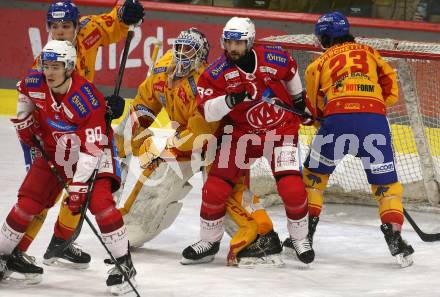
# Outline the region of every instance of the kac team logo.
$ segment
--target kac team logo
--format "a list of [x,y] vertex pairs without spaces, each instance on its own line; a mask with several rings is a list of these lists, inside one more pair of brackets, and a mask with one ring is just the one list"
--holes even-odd
[[247,120],[252,127],[257,128],[267,128],[277,124],[283,119],[285,112],[281,109],[275,106],[268,104],[264,102],[260,102],[254,106],[249,109],[246,115]]

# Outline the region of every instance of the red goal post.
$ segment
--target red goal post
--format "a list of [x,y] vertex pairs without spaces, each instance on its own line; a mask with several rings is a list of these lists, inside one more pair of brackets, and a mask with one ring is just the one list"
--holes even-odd
[[[440,198],[439,186],[440,182],[440,43],[421,42],[376,38],[356,38],[357,42],[369,45],[378,50],[381,54],[397,71],[399,82],[399,102],[387,110],[392,131],[397,170],[399,178],[405,189],[404,197],[407,205],[414,208],[422,208],[426,206],[439,206]],[[348,155],[338,166],[331,178],[326,193],[326,201],[349,203],[375,204],[360,160]],[[319,56],[323,50],[317,46],[313,35],[298,34],[294,35],[271,36],[256,41],[256,45],[280,46],[290,52],[297,62],[303,79],[306,66]],[[273,197],[269,201],[277,200],[275,184],[266,161],[258,160],[252,169],[251,189],[258,195],[266,197]],[[309,127],[302,127],[300,131],[300,156],[302,163],[308,152],[315,130]]]

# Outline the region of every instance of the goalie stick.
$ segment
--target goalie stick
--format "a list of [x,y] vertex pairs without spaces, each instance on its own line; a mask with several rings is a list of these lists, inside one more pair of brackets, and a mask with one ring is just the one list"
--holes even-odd
[[[426,233],[421,230],[417,224],[409,214],[404,207],[403,211],[405,217],[409,223],[420,238],[423,242],[429,242],[440,241],[440,233]],[[262,100],[267,103],[278,107],[289,112],[296,114],[303,117],[311,117],[306,113],[291,107],[279,101],[272,98],[262,96]],[[324,119],[318,118],[315,120],[321,121]]]
[[[129,166],[133,155],[131,153],[126,155],[126,157],[121,159],[121,188],[116,195],[116,201],[118,205],[122,199],[123,189],[124,189],[127,177],[128,177]],[[162,46],[162,42],[156,39],[153,43],[154,45],[153,51],[151,57],[151,63],[148,70],[147,77],[152,74],[157,60],[159,51]],[[137,119],[136,111],[134,109],[132,105],[131,105],[128,112],[129,114],[126,116],[131,117],[132,132],[135,125],[140,125]],[[138,192],[134,194],[130,194],[130,198],[132,202],[129,204],[130,208],[140,190],[141,186],[140,186],[138,181],[135,186]],[[122,209],[124,216],[130,210],[124,206]],[[124,123],[124,121],[120,124]]]

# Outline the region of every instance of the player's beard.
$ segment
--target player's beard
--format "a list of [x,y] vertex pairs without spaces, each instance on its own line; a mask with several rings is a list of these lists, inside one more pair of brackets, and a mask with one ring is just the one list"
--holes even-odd
[[227,58],[235,62],[239,60],[246,55],[246,52],[242,53],[242,54],[237,51],[226,51],[225,49],[225,54]]

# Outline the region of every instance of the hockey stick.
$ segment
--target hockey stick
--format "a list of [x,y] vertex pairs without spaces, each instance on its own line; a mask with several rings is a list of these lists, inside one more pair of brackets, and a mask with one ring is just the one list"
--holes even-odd
[[[58,246],[47,252],[48,259],[54,257],[58,255],[63,251],[73,242],[74,242],[79,235],[83,224],[85,214],[90,202],[92,192],[96,178],[104,152],[99,156],[97,164],[89,180],[88,188],[87,189],[86,200],[81,208],[80,215],[80,219],[76,228],[71,237]],[[55,175],[58,181],[63,184],[63,187],[67,192],[69,196],[69,192],[67,183],[58,171],[40,143],[34,135],[33,137],[33,141],[35,145],[40,151],[44,159],[45,159],[54,175]],[[109,128],[106,128],[106,135],[108,135]],[[109,127],[109,122],[107,126]]]
[[[123,190],[128,175],[129,165],[131,161],[133,155],[131,153],[126,155],[126,157],[121,159],[121,185],[122,189],[116,197],[117,203],[122,199]],[[124,215],[128,213],[131,207],[140,191],[143,186],[139,184],[142,176],[140,176],[129,196],[124,204],[124,207],[119,209],[122,213]],[[147,76],[148,77],[153,74],[154,66],[158,57],[159,50],[162,46],[162,43],[159,39],[153,42],[154,46],[153,51],[151,57],[151,64],[150,64]],[[137,119],[136,112],[132,109],[132,105],[127,116],[128,118],[133,112],[132,123],[131,121],[132,129],[136,125],[140,125]],[[145,170],[143,175],[145,175]],[[152,173],[150,172],[148,175]],[[125,121],[121,122],[124,123]]]
[[[75,241],[81,231],[84,219],[85,219],[91,229],[104,247],[113,262],[132,288],[135,293],[140,297],[140,296],[136,289],[130,280],[127,274],[108,249],[93,224],[87,216],[86,213],[91,199],[91,195],[96,179],[104,152],[99,157],[97,164],[90,178],[90,179],[87,191],[87,197],[85,202],[81,208],[81,215],[80,220],[74,232],[70,238],[57,247],[47,253],[49,258],[56,256],[60,252],[67,248],[73,241]],[[62,183],[64,188],[68,191],[68,187],[67,183],[58,171],[53,163],[49,158],[47,154],[35,136],[33,136],[33,140],[36,146],[40,151],[43,157],[46,161],[59,182]],[[108,135],[110,123],[107,123],[106,135],[107,133]]]
[[141,190],[144,185],[145,180],[151,175],[160,164],[161,163],[161,159],[159,159],[155,162],[154,162],[147,167],[141,174],[135,184],[133,188],[125,202],[123,207],[119,209],[122,215],[126,215],[130,210],[137,197]]
[[119,271],[130,285],[137,297],[141,297],[139,293],[129,278],[126,272],[111,253],[107,246],[105,244],[102,238],[99,234],[95,227],[94,228],[93,222],[91,222],[87,215],[84,215],[85,219],[92,231],[96,236],[100,242],[101,244],[105,249],[108,255],[110,256],[111,260],[115,265]]
[[429,242],[440,241],[440,233],[426,233],[421,230],[416,223],[409,214],[406,210],[405,208],[403,209],[404,215],[412,227],[420,238],[425,242]]
[[[70,238],[65,241],[60,245],[47,253],[48,258],[54,257],[66,249],[70,244],[74,242],[79,235],[80,234],[85,217],[90,201],[91,197],[91,193],[99,168],[104,153],[99,156],[98,162],[89,180],[89,184],[88,188],[87,197],[80,212],[80,219],[73,233]],[[114,92],[115,96],[119,94],[120,86],[122,82],[122,77],[124,73],[125,66],[128,55],[129,47],[134,34],[134,27],[130,25],[125,45],[120,67],[117,78]],[[106,134],[107,138],[110,131],[112,117],[106,115]],[[62,176],[57,172],[55,167],[51,168],[52,172],[56,175],[58,180],[62,180]],[[43,152],[44,151],[39,142],[34,140],[35,143],[42,153]],[[42,154],[47,162],[51,162],[48,158],[46,153]],[[64,181],[64,188],[68,187]]]
[[[429,242],[440,241],[440,233],[426,233],[422,231],[406,210],[404,207],[403,212],[404,210],[404,215],[412,227],[421,239],[425,242]],[[267,103],[270,104],[274,105],[281,108],[285,110],[296,114],[300,116],[305,116],[309,117],[310,116],[305,113],[290,107],[277,100],[275,100],[272,98],[267,97],[263,97],[262,100]],[[318,118],[315,120],[322,121],[322,118]]]
[[[286,104],[285,104],[279,100],[274,100],[276,99],[264,96],[262,97],[262,101],[263,101],[271,105],[273,105],[280,108],[284,110],[295,114],[301,117],[307,118],[311,118],[311,115],[305,112],[289,106]],[[314,120],[321,121],[322,121],[322,118],[317,118]]]

